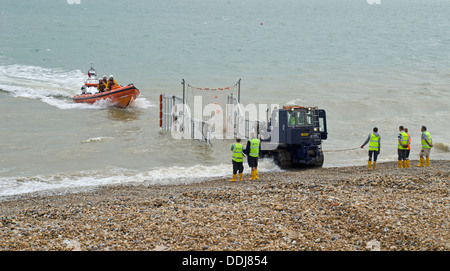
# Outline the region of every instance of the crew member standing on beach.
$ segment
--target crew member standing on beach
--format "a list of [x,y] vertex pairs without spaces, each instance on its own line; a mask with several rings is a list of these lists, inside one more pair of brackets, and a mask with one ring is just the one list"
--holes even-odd
[[241,139],[237,138],[236,139],[236,143],[232,144],[231,146],[231,150],[233,153],[232,159],[233,169],[233,176],[230,182],[234,182],[236,181],[237,173],[239,172],[240,181],[244,180],[242,176],[243,172],[243,156],[244,156],[242,143],[240,143]]
[[420,161],[418,167],[423,167],[424,165],[424,155],[426,158],[426,162],[425,166],[430,166],[430,161],[429,157],[430,155],[431,149],[433,146],[432,142],[431,135],[427,130],[426,126],[422,126],[421,129],[422,134],[421,137],[421,142],[422,148],[419,155],[420,155]]
[[257,139],[255,134],[253,131],[251,134],[251,138],[247,143],[247,145],[244,153],[249,157],[247,157],[248,161],[248,164],[251,169],[251,179],[249,180],[255,180],[259,179],[257,175],[258,157],[259,157],[260,143],[259,139]]
[[406,159],[405,157],[406,164],[406,168],[409,168],[410,167],[410,163],[409,158],[411,147],[411,137],[409,133],[408,132],[408,128],[404,128],[405,133],[407,133],[408,137],[408,149],[406,151]]
[[403,126],[399,126],[399,132],[400,132],[398,136],[398,168],[406,168],[406,152],[408,149],[408,134],[404,132],[404,128]]
[[373,169],[377,168],[376,167],[376,163],[379,152],[380,154],[380,149],[381,145],[380,136],[378,132],[378,128],[374,126],[372,134],[371,132],[368,137],[361,147],[362,149],[368,142],[369,144],[369,150],[368,154],[369,158],[368,163],[368,169],[371,169],[372,163],[372,155],[373,157]]

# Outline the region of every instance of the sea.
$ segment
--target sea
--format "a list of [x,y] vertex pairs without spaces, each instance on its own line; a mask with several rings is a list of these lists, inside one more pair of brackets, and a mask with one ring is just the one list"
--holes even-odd
[[[176,139],[159,127],[159,98],[161,94],[182,96],[183,90],[182,79],[194,86],[208,88],[228,87],[241,79],[241,104],[252,104],[317,106],[326,110],[328,137],[323,143],[325,159],[323,168],[366,165],[368,149],[360,147],[374,127],[378,127],[381,139],[379,162],[396,161],[398,126],[408,127],[412,138],[411,160],[419,159],[421,126],[425,125],[431,133],[434,146],[431,152],[431,160],[450,159],[450,30],[450,0],[142,0],[52,0],[40,1],[18,0],[10,1],[0,0],[0,198],[4,199],[28,193],[69,193],[94,189],[107,185],[159,185],[186,184],[232,176],[230,144],[233,140],[216,140],[212,146],[192,139]],[[127,109],[113,108],[106,102],[92,104],[74,104],[72,97],[79,93],[92,62],[99,75],[113,75],[120,85],[134,83],[141,93],[137,100]],[[282,172],[270,159],[260,159],[259,172]],[[245,173],[251,172],[245,163]]]

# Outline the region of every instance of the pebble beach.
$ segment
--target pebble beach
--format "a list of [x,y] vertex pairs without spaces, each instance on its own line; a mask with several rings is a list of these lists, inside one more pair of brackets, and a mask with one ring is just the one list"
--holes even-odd
[[244,175],[244,181],[231,182],[227,179],[200,180],[193,184],[167,185],[127,185],[99,187],[91,191],[38,194],[26,194],[0,199],[0,250],[9,251],[211,251],[444,251],[450,250],[450,209],[449,186],[450,161],[444,160],[432,161],[430,167],[416,168],[417,161],[411,161],[411,168],[397,169],[397,161],[379,163],[376,170],[369,170],[366,166],[302,169],[273,173],[259,173],[260,180],[249,181],[250,176]]

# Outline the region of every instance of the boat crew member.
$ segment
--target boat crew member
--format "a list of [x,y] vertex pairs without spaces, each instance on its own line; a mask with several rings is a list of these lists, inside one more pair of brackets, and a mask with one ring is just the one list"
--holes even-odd
[[403,126],[399,126],[398,142],[398,168],[406,168],[406,152],[408,149],[408,134],[404,132],[404,128]]
[[104,92],[106,88],[106,84],[104,83],[102,79],[100,79],[98,84],[97,86],[97,90],[100,92]]
[[404,130],[406,134],[407,132],[408,138],[408,149],[406,151],[406,159],[405,157],[406,164],[406,168],[409,168],[410,167],[409,158],[411,147],[411,137],[408,131],[408,128],[405,127]]
[[108,85],[107,86],[109,90],[112,90],[112,88],[118,85],[116,81],[115,79],[114,81],[113,75],[110,75],[110,77],[108,81]]
[[[376,164],[377,158],[380,152],[381,143],[380,142],[380,136],[378,132],[378,128],[374,126],[372,134],[371,132],[368,137],[361,147],[362,149],[368,142],[369,144],[369,148],[368,157],[369,155],[368,164],[368,169],[371,169],[372,164],[374,169],[376,168]],[[372,162],[372,155],[373,157],[373,165]]]
[[257,175],[257,171],[258,161],[260,149],[260,143],[259,139],[257,139],[255,134],[253,131],[251,134],[251,138],[247,143],[246,149],[245,149],[244,153],[249,156],[247,157],[248,161],[248,164],[251,169],[251,179],[249,180],[255,180],[259,179]]
[[422,126],[421,129],[422,134],[421,137],[421,142],[422,148],[419,155],[420,155],[420,161],[418,165],[416,166],[420,167],[424,167],[424,155],[426,158],[426,162],[425,166],[431,166],[430,165],[430,161],[429,157],[431,150],[433,146],[432,142],[431,135],[427,130],[426,126]]
[[243,179],[242,174],[243,176],[243,156],[244,156],[242,143],[240,143],[241,139],[240,138],[236,138],[236,143],[232,144],[231,146],[231,150],[233,153],[232,159],[233,169],[233,176],[230,182],[234,182],[236,181],[237,173],[239,172],[240,181],[244,180]]

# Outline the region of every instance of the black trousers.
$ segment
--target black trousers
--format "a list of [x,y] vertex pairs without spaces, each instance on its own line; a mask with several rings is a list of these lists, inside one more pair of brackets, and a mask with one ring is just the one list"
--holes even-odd
[[237,174],[237,172],[242,173],[244,169],[243,166],[243,162],[237,162],[233,160],[232,159],[233,169],[233,174]]
[[248,163],[249,167],[257,167],[258,165],[258,157],[256,157],[248,156]]
[[406,160],[407,156],[407,150],[399,149],[398,150],[398,159],[399,161],[404,160]]
[[373,161],[375,162],[377,161],[377,157],[379,153],[380,152],[376,151],[369,150],[368,154],[369,158],[369,161],[372,161],[372,155],[373,157]]

